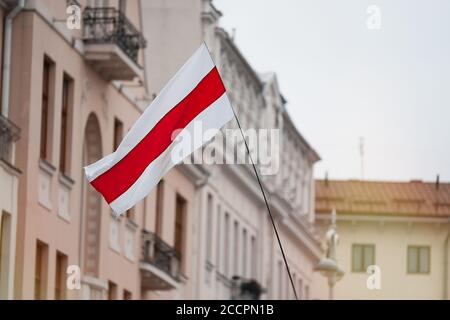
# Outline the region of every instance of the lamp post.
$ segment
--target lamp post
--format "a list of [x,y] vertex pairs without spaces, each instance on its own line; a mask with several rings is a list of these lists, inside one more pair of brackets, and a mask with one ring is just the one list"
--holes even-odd
[[329,300],[334,300],[334,287],[337,281],[341,279],[344,273],[337,265],[336,252],[338,242],[338,238],[336,220],[336,210],[333,208],[331,215],[331,223],[326,233],[327,247],[327,251],[326,255],[318,264],[314,270],[318,271],[327,278],[329,290]]

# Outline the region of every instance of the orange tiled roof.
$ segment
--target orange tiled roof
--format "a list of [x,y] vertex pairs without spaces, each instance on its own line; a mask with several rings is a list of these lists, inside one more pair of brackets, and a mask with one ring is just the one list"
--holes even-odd
[[353,180],[316,180],[315,185],[316,195],[316,212],[321,213],[329,213],[334,206],[338,213],[355,214],[393,215],[450,217],[450,183],[430,183],[418,181],[404,182],[371,181]]

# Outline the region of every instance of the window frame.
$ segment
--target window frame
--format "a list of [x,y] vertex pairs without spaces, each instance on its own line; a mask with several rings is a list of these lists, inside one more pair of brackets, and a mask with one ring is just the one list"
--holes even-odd
[[72,134],[73,107],[74,91],[74,80],[68,73],[64,72],[63,74],[62,89],[61,114],[61,122],[60,126],[61,130],[60,135],[60,149],[59,168],[60,172],[68,176],[70,171],[71,142]]
[[[431,246],[429,245],[409,245],[407,246],[406,257],[406,268],[407,274],[414,275],[427,275],[431,274]],[[427,260],[428,258],[427,271],[425,272],[421,272],[420,269],[420,250],[423,249],[427,249]],[[415,249],[417,254],[416,264],[416,271],[410,271],[409,264],[409,253],[410,249]]]
[[[365,273],[367,272],[367,268],[371,265],[375,265],[376,257],[376,252],[375,250],[376,248],[375,244],[371,243],[354,243],[352,244],[351,255],[351,269],[352,273]],[[355,256],[354,251],[355,253],[355,248],[359,246],[362,250],[361,255],[361,268],[363,269],[359,270],[355,269],[355,265],[354,260]],[[372,260],[372,264],[365,266],[365,258],[364,260],[365,254],[365,248],[367,248],[368,247],[372,247],[373,251]]]
[[67,298],[66,277],[66,270],[68,262],[68,256],[60,251],[56,251],[56,263],[55,274],[54,297],[55,300],[64,300]]
[[49,249],[47,244],[39,240],[36,241],[35,255],[34,278],[34,300],[43,300],[47,299],[47,294],[48,264],[48,251]]
[[40,142],[39,157],[44,160],[49,160],[51,156],[50,147],[51,149],[51,143],[49,140],[50,133],[49,132],[51,126],[50,121],[51,114],[52,92],[54,88],[54,80],[55,64],[53,60],[46,55],[45,54],[43,61],[42,77],[41,108],[40,112],[41,116],[40,123]]
[[116,151],[123,139],[124,135],[124,125],[122,121],[117,117],[114,118],[113,146],[113,151]]
[[113,300],[118,300],[118,287],[116,283],[110,280],[108,280],[108,289],[107,296],[108,300],[112,301]]
[[176,195],[175,209],[174,230],[174,242],[173,246],[176,251],[179,255],[180,259],[180,269],[183,274],[185,270],[185,252],[186,248],[185,244],[186,230],[185,226],[186,224],[187,204],[188,206],[187,200],[181,195],[178,192]]
[[163,214],[164,208],[164,187],[165,182],[162,178],[158,183],[156,187],[155,215],[154,219],[155,226],[154,233],[159,237],[161,237],[162,233],[163,216],[165,215]]

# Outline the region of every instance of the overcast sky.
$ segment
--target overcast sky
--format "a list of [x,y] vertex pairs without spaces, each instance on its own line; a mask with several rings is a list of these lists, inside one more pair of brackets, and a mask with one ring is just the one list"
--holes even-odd
[[[327,170],[330,178],[361,178],[359,138],[365,137],[364,178],[369,179],[408,180],[412,179],[435,180],[436,174],[440,173],[441,181],[450,181],[450,0],[419,1],[405,0],[372,1],[356,0],[214,0],[215,6],[223,13],[222,26],[229,31],[236,27],[235,41],[252,66],[258,71],[276,71],[282,92],[288,100],[287,108],[301,133],[319,153],[322,159],[316,166],[316,177],[323,178]],[[371,15],[365,12],[370,5],[377,5],[381,13],[380,30],[369,30],[365,22]]]

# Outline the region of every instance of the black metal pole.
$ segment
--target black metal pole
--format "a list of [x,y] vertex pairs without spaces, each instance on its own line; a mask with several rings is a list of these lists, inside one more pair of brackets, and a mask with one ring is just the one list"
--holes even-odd
[[[274,230],[277,240],[284,262],[290,281],[296,300],[298,300],[298,297],[288,263],[286,257],[276,226],[274,219],[272,215],[264,189],[256,167],[252,157],[246,140],[239,120],[230,100],[230,105],[239,128],[248,154],[261,191],[263,196],[270,220]],[[203,41],[211,58],[214,62],[214,60],[205,41]]]
[[284,262],[292,287],[296,300],[298,300],[298,297],[288,263],[286,257],[280,238],[274,219],[272,215],[264,189],[261,181],[256,167],[252,157],[246,140],[239,120],[235,111],[233,107],[232,108],[233,112],[239,128],[248,154],[255,174],[261,191],[263,196],[270,220],[274,230],[277,240]]

